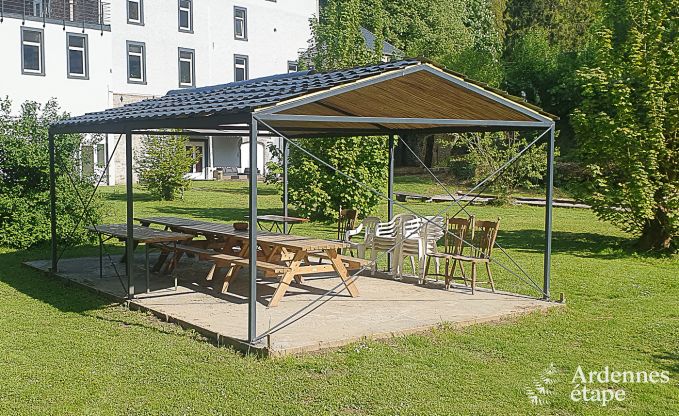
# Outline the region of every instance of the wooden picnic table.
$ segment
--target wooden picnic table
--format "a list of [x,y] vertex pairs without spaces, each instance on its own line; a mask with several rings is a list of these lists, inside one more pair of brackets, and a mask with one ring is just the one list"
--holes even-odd
[[[285,264],[288,269],[280,278],[280,283],[269,304],[270,307],[276,306],[280,301],[289,287],[293,279],[301,282],[304,275],[333,271],[337,273],[352,297],[358,296],[358,290],[350,277],[338,251],[344,248],[350,248],[348,243],[287,234],[283,234],[266,231],[259,231],[257,237],[257,244],[259,248],[259,257],[268,263]],[[169,217],[137,218],[144,225],[153,224],[165,226],[171,230],[183,233],[203,236],[212,242],[219,242],[224,253],[229,253],[232,247],[239,247],[238,252],[232,253],[242,258],[247,258],[249,251],[249,231],[236,230],[231,224],[227,224],[181,219]],[[310,255],[320,254],[330,260],[330,264],[311,264],[307,261]],[[227,292],[230,281],[225,281],[222,291]],[[235,273],[231,272],[230,276],[235,277]]]
[[[273,232],[275,228],[275,230],[280,233],[287,233],[287,234],[291,233],[293,226],[296,224],[306,223],[310,220],[306,218],[303,218],[279,215],[262,215],[257,217],[257,222],[260,229],[269,231]],[[285,224],[290,224],[290,226],[286,232],[285,231]],[[268,227],[266,227],[261,223],[268,223],[272,224]]]
[[[175,248],[178,241],[185,241],[193,239],[194,235],[164,230],[154,229],[145,226],[133,225],[133,243],[136,247],[139,243],[144,244],[145,248],[146,281],[147,293],[149,290],[150,271],[149,264],[149,244],[172,243]],[[126,224],[103,224],[94,226],[87,227],[88,230],[99,235],[100,257],[100,278],[103,278],[103,243],[114,237],[120,241],[126,241],[128,237]],[[123,255],[123,261],[127,261],[126,255]],[[175,290],[178,285],[175,279]],[[101,236],[109,236],[104,239]]]

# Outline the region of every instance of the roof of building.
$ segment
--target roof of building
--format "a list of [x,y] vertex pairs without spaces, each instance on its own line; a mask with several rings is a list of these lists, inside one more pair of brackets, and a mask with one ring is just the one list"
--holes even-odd
[[[423,59],[406,59],[399,61],[325,72],[305,71],[206,87],[174,90],[159,98],[149,99],[94,113],[89,113],[58,122],[52,127],[60,132],[113,132],[110,126],[121,125],[127,131],[152,121],[146,128],[156,128],[158,122],[174,120],[178,123],[162,125],[166,128],[182,128],[181,120],[206,121],[220,116],[239,115],[243,117],[232,120],[249,121],[249,114],[284,103],[323,93],[330,95],[340,87],[352,85],[371,85],[376,82],[359,84],[363,80],[386,80],[425,70],[456,83],[458,89],[470,89],[485,96],[484,101],[493,101],[534,115],[527,118],[540,120],[557,118],[519,98],[470,80],[462,75],[442,69]],[[329,115],[344,115],[365,116],[365,112],[337,111]],[[393,90],[390,94],[402,94],[407,86],[405,78],[398,87],[401,91]],[[421,76],[409,82],[432,82],[437,77],[425,79]],[[432,95],[438,93],[439,89],[428,92]],[[421,86],[414,91],[422,91]]]
[[[377,40],[376,35],[372,32],[364,27],[361,27],[361,33],[366,43],[367,48],[373,51],[375,50],[375,44]],[[403,56],[404,54],[401,50],[385,40],[383,40],[382,53],[383,55],[392,56]]]

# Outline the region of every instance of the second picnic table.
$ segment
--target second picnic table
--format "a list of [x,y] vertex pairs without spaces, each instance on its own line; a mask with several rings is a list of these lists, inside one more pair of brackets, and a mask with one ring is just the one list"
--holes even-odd
[[[293,235],[276,233],[265,231],[258,231],[257,242],[261,259],[268,263],[286,264],[287,269],[280,278],[280,283],[269,303],[270,307],[276,306],[283,297],[293,280],[302,281],[302,276],[310,274],[333,271],[337,273],[352,297],[358,296],[358,291],[344,264],[344,257],[338,254],[338,250],[349,247],[348,243]],[[228,253],[232,247],[239,247],[239,251],[235,254],[242,258],[246,258],[249,250],[249,232],[234,229],[233,225],[170,217],[153,217],[151,218],[136,218],[141,224],[147,226],[151,224],[161,225],[170,230],[183,233],[203,236],[213,244],[217,243],[221,248],[223,252]],[[331,264],[303,264],[311,255],[328,259]],[[225,282],[224,291],[228,289],[228,282]]]
[[[193,235],[163,230],[153,229],[143,226],[133,225],[133,243],[135,246],[139,244],[144,244],[145,248],[146,286],[149,292],[150,271],[149,264],[149,244],[172,243],[175,247],[177,242],[191,240]],[[104,224],[88,227],[86,229],[99,235],[100,256],[100,278],[103,277],[103,243],[111,238],[115,238],[121,241],[126,241],[128,237],[126,224]],[[122,258],[127,261],[126,255]],[[175,279],[175,288],[178,285]],[[106,238],[101,238],[101,236],[109,236]]]
[[[267,230],[273,232],[275,228],[275,230],[280,233],[291,233],[292,229],[295,224],[299,224],[308,222],[309,220],[305,218],[292,217],[288,216],[278,215],[261,215],[257,217],[257,222],[261,230]],[[268,227],[265,227],[262,223],[268,223],[272,224]],[[286,224],[291,225],[287,228],[287,232],[285,232]]]

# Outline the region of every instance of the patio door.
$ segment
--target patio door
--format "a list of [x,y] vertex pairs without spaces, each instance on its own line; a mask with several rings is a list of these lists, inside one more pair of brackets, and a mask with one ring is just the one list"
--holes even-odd
[[188,177],[191,179],[206,179],[205,158],[205,144],[202,142],[189,142],[186,148],[189,153],[196,161],[194,165],[192,165],[188,173]]
[[[257,147],[257,169],[260,175],[265,174],[265,162],[265,147],[263,143],[258,142]],[[241,169],[247,168],[250,166],[250,162],[249,158],[250,152],[249,146],[250,146],[249,142],[245,142],[241,144],[240,152],[241,156]]]

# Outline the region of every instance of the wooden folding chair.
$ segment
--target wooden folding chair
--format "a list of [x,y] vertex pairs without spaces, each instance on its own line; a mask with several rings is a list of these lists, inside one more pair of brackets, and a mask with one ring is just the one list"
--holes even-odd
[[471,245],[469,255],[460,254],[451,256],[451,258],[460,262],[460,268],[464,262],[471,263],[472,272],[471,275],[471,289],[473,295],[477,281],[477,264],[481,263],[485,264],[488,276],[488,281],[483,283],[489,283],[494,294],[495,288],[490,267],[491,256],[499,228],[499,223],[500,219],[498,217],[497,221],[474,221],[470,227],[471,234],[467,240]]
[[[425,276],[441,276],[445,277],[445,287],[448,289],[452,280],[456,279],[463,280],[467,286],[467,280],[462,263],[456,256],[462,256],[464,249],[464,242],[468,232],[471,228],[475,218],[473,216],[467,219],[463,218],[446,218],[446,231],[444,235],[444,252],[432,252],[428,254],[425,270]],[[431,258],[440,259],[445,259],[444,274],[434,273],[429,273]],[[460,265],[461,277],[455,277],[454,273],[458,262]]]
[[[356,227],[356,223],[358,218],[358,211],[353,209],[343,209],[340,207],[338,218],[337,231],[337,241],[346,241],[346,235],[347,231],[352,230]],[[338,252],[341,254],[341,251]]]

